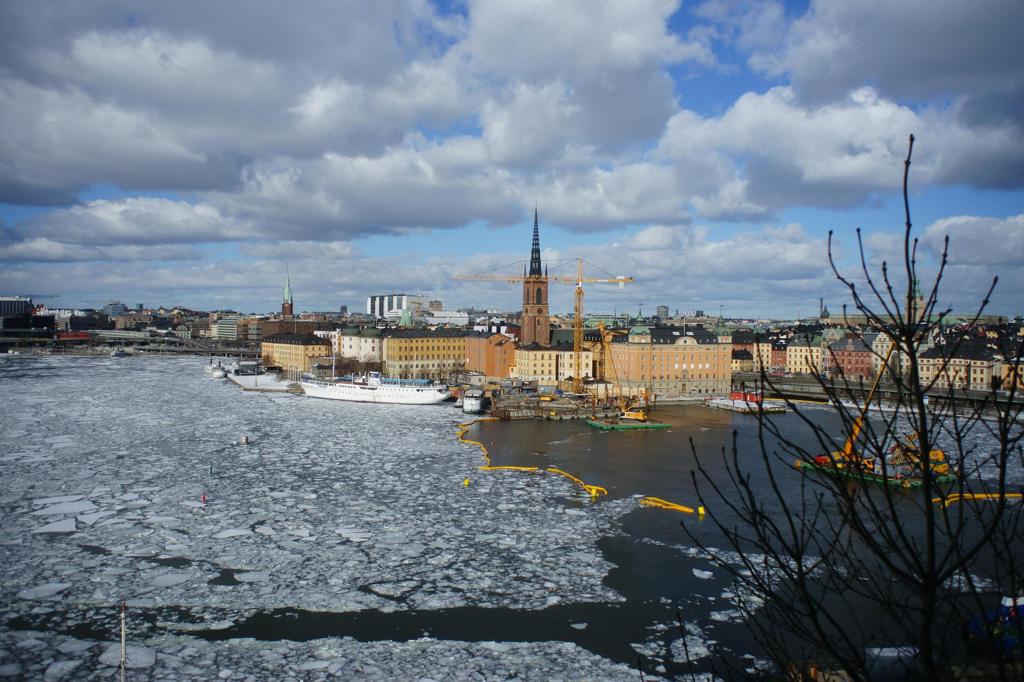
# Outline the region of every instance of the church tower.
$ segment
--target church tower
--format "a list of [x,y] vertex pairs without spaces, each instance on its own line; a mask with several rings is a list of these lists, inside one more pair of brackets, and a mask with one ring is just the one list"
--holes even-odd
[[293,303],[292,294],[290,286],[290,273],[286,272],[286,283],[284,289],[281,310],[281,318],[284,320],[289,320],[293,319]]
[[521,319],[521,331],[520,340],[523,345],[534,343],[546,346],[550,344],[550,335],[548,289],[548,280],[546,272],[542,271],[539,241],[539,224],[537,208],[535,214],[530,263],[528,273],[524,272],[523,289],[523,305]]

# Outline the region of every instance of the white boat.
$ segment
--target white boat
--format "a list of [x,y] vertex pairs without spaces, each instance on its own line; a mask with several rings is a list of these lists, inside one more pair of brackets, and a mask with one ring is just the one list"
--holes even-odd
[[313,397],[347,401],[404,404],[437,404],[449,398],[451,394],[446,385],[428,380],[413,380],[393,379],[382,377],[379,372],[371,372],[365,375],[352,378],[320,379],[304,376],[299,383],[306,395]]
[[125,351],[118,349],[111,351],[110,356],[115,358],[126,357],[130,354]]
[[462,408],[464,413],[468,413],[475,414],[483,411],[484,393],[481,389],[467,389],[463,395],[463,403]]
[[219,366],[212,368],[210,374],[212,378],[221,379],[226,377],[227,373],[225,369]]

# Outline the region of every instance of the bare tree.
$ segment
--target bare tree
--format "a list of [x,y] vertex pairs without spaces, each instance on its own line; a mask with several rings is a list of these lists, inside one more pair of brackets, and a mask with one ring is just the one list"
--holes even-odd
[[[833,271],[848,293],[863,329],[872,328],[884,336],[881,383],[888,397],[885,411],[849,406],[851,396],[880,406],[878,392],[838,368],[814,374],[838,417],[846,444],[836,450],[835,416],[786,401],[797,418],[758,414],[758,455],[739,451],[735,434],[731,452],[721,452],[726,477],[694,449],[698,469],[693,474],[702,503],[728,545],[711,548],[696,527],[686,526],[688,534],[719,564],[732,572],[754,635],[783,672],[795,679],[816,679],[816,669],[842,670],[854,679],[869,679],[880,647],[902,647],[897,658],[903,678],[954,679],[980,672],[988,679],[1022,677],[1022,668],[1008,659],[1015,653],[981,615],[998,603],[998,596],[1024,594],[1020,485],[1011,485],[1012,473],[1020,480],[1022,457],[1018,382],[980,392],[960,389],[963,350],[971,341],[952,335],[946,327],[951,310],[938,308],[938,294],[947,266],[948,238],[926,295],[918,296],[918,240],[912,236],[908,183],[914,139],[911,135],[903,176],[905,225],[902,263],[894,270],[885,262],[874,273],[857,230],[860,264],[857,280],[842,273],[834,255],[830,232],[828,258]],[[1020,343],[1001,352],[1019,378]],[[995,278],[968,326],[979,323],[997,282]],[[964,635],[973,617],[978,641],[973,650],[964,644]],[[769,393],[775,386],[763,367],[760,378]],[[852,316],[844,305],[844,319],[851,328]]]

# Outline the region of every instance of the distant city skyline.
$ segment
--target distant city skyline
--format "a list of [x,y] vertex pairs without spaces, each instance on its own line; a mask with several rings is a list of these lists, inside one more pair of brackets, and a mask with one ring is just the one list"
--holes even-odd
[[[908,135],[917,136],[911,175],[911,209],[924,275],[932,274],[946,235],[952,246],[940,303],[970,313],[996,274],[1001,278],[988,313],[1012,316],[1024,311],[1024,216],[1023,47],[1016,35],[1024,4],[995,0],[983,9],[963,2],[756,2],[748,0],[577,2],[315,2],[292,8],[236,2],[184,6],[110,2],[0,5],[0,295],[56,295],[47,306],[100,308],[110,299],[204,309],[278,311],[288,263],[296,310],[359,310],[368,295],[399,291],[443,300],[446,308],[518,309],[521,291],[514,285],[453,280],[456,273],[519,272],[528,258],[534,207],[539,207],[542,255],[555,273],[571,274],[576,256],[607,274],[636,277],[625,289],[594,284],[585,291],[588,311],[723,310],[729,317],[790,318],[815,314],[820,296],[836,315],[848,300],[826,262],[827,231],[835,229],[839,264],[856,277],[855,228],[862,227],[872,266],[901,260],[903,214],[900,187]],[[552,283],[549,300],[554,314],[572,310],[572,288]]]

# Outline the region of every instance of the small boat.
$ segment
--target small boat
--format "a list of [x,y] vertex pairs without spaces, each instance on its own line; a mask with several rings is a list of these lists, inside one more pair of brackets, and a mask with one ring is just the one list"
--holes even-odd
[[210,373],[211,377],[217,379],[225,378],[228,375],[225,369],[219,366],[212,368]]
[[484,392],[480,389],[467,389],[462,396],[463,403],[462,408],[464,413],[476,414],[483,412]]
[[120,349],[112,350],[109,356],[117,358],[126,357],[130,354],[125,351]]

